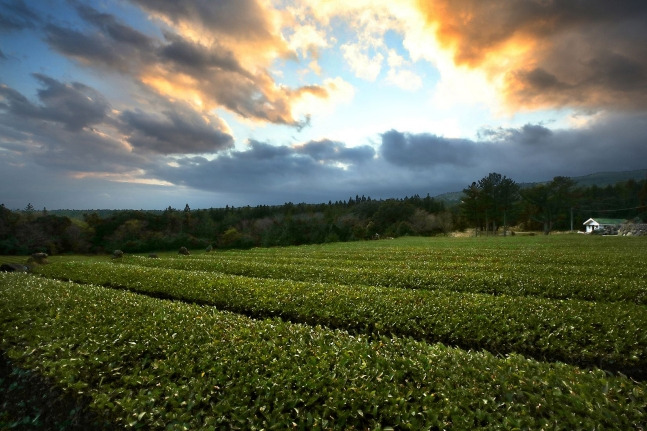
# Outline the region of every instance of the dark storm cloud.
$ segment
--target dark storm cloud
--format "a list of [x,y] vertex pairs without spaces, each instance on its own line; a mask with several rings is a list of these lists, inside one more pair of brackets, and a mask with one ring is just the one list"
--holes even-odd
[[571,106],[587,108],[647,108],[647,6],[647,2],[640,0],[613,2],[602,0],[581,1],[577,0],[546,1],[504,0],[490,1],[470,0],[454,1],[444,0],[429,2],[420,0],[419,4],[429,22],[433,23],[440,43],[452,51],[457,64],[486,70],[494,79],[501,78],[504,83],[507,100],[513,107],[537,108],[559,106]]
[[347,147],[342,143],[324,139],[319,141],[311,141],[295,148],[297,153],[307,155],[319,162],[327,163],[331,163],[339,162],[344,163],[359,164],[371,160],[375,155],[375,150],[371,147],[366,145],[357,147]]
[[392,130],[382,134],[381,154],[387,161],[396,165],[407,166],[414,168],[430,168],[436,165],[447,164],[451,165],[464,166],[472,165],[477,151],[476,145],[470,140],[446,138],[430,134],[410,134]]
[[75,59],[85,65],[106,70],[115,70],[119,72],[138,74],[146,64],[155,64],[155,51],[159,49],[159,42],[132,28],[122,23],[111,14],[102,13],[88,6],[76,4],[76,11],[83,20],[90,25],[93,31],[82,31],[51,23],[45,25],[45,40],[51,48],[64,55]]
[[109,174],[111,177],[145,169],[151,164],[150,160],[130,151],[120,142],[108,136],[87,130],[73,133],[50,125],[42,125],[32,128],[32,136],[38,140],[39,148],[31,151],[27,157],[42,167],[52,170],[57,170],[64,174],[86,173],[92,175]]
[[[119,141],[107,135],[88,128],[75,131],[71,131],[59,123],[40,120],[32,117],[18,117],[6,115],[0,112],[0,149],[7,150],[14,160],[21,160],[20,164],[35,164],[51,173],[61,174],[90,173],[109,173],[113,175],[145,168],[149,163],[147,159],[131,152]],[[50,184],[43,184],[45,190]],[[24,175],[30,175],[25,170]]]
[[202,158],[185,158],[176,161],[179,167],[159,166],[155,172],[161,178],[172,183],[215,192],[239,193],[260,192],[270,192],[278,190],[286,192],[290,189],[297,189],[310,182],[320,180],[322,167],[317,165],[315,161],[307,157],[295,157],[293,152],[287,147],[275,147],[268,144],[258,143],[253,143],[248,151],[234,152],[228,155],[222,155],[212,161]]
[[172,110],[163,111],[161,116],[153,116],[148,113],[140,111],[125,111],[119,116],[124,125],[123,129],[128,135],[128,142],[140,151],[149,151],[161,154],[182,154],[220,151],[233,146],[233,139],[231,135],[223,132],[218,128],[206,122],[204,118],[196,112],[188,108],[183,109],[177,106]]
[[100,123],[104,120],[110,107],[108,101],[96,90],[77,82],[65,84],[42,74],[33,75],[44,87],[37,92],[41,105],[33,104],[18,92],[5,86],[0,87],[0,92],[7,101],[1,102],[0,106],[10,115],[60,123],[71,131],[77,131],[85,127]]
[[114,69],[121,72],[135,72],[140,68],[141,64],[151,60],[151,55],[155,47],[154,40],[132,28],[120,23],[113,15],[101,13],[90,7],[77,4],[77,11],[84,20],[93,26],[95,31],[91,32],[83,32],[50,23],[45,26],[45,40],[52,48],[62,54],[79,60],[84,64],[103,68]]
[[118,132],[112,128],[113,121],[109,118],[109,105],[103,96],[95,90],[80,83],[63,83],[43,75],[34,75],[45,87],[38,92],[39,104],[34,104],[19,92],[6,86],[0,86],[0,148],[8,151],[16,158],[22,157],[24,163],[34,163],[46,169],[67,172],[104,172],[117,173],[135,170],[147,165],[146,159],[129,151],[122,142],[106,133],[97,132],[96,128],[106,129],[118,136]]
[[129,26],[120,23],[112,14],[102,13],[91,7],[80,4],[77,4],[77,10],[80,16],[87,22],[92,24],[102,31],[114,41],[122,44],[134,46],[138,49],[148,49],[152,47],[152,41],[149,37]]
[[249,149],[246,151],[232,153],[229,157],[229,159],[234,160],[255,161],[263,163],[270,161],[285,159],[291,158],[294,152],[290,147],[284,146],[277,146],[254,140],[249,140]]
[[647,114],[606,115],[586,127],[575,129],[551,129],[539,124],[528,124],[519,128],[497,128],[481,129],[478,140],[459,140],[442,138],[427,134],[409,134],[392,130],[383,134],[379,154],[387,164],[400,168],[406,178],[407,172],[418,175],[428,175],[434,172],[444,172],[448,177],[440,180],[446,182],[459,177],[477,180],[490,172],[499,172],[521,182],[530,181],[542,181],[557,175],[572,176],[584,175],[601,171],[620,171],[644,168],[647,152],[645,141],[647,134]]
[[165,109],[160,115],[135,111],[126,111],[119,115],[113,113],[105,97],[94,89],[79,83],[62,83],[44,75],[34,75],[44,87],[37,93],[40,104],[33,103],[19,92],[5,85],[0,85],[0,147],[15,154],[23,154],[25,158],[52,169],[74,172],[97,173],[108,172],[112,174],[146,170],[164,154],[188,154],[220,151],[233,146],[233,138],[223,130],[223,125],[217,117],[205,117],[182,103],[157,103]]
[[520,71],[516,72],[517,78],[525,82],[538,91],[542,91],[546,92],[564,90],[572,88],[572,86],[558,80],[558,78],[554,75],[541,68],[536,68],[528,71]]
[[140,6],[147,10],[164,16],[176,24],[183,22],[191,22],[204,29],[240,39],[266,40],[275,38],[266,17],[266,11],[261,8],[256,0],[220,0],[216,2],[208,0],[179,1],[171,0],[131,0],[131,2]]
[[95,66],[107,66],[122,71],[127,70],[131,59],[120,50],[107,39],[97,35],[92,35],[51,24],[46,26],[45,30],[46,34],[46,42],[55,50],[64,55],[78,59],[88,64],[92,63]]
[[610,115],[584,128],[551,130],[541,125],[527,125],[521,128],[507,129],[500,128],[481,131],[480,136],[485,140],[480,143],[488,149],[483,152],[479,164],[490,167],[494,170],[509,172],[509,176],[525,181],[537,181],[543,176],[549,178],[557,175],[574,176],[603,171],[618,171],[644,168],[644,160],[647,160],[647,148],[644,144],[644,137],[647,133],[647,116],[643,114],[624,114],[622,115]]
[[[212,160],[196,157],[177,159],[175,167],[165,165],[159,166],[155,173],[161,179],[177,184],[220,193],[260,193],[259,201],[267,201],[269,194],[276,196],[300,195],[305,197],[309,193],[315,196],[324,196],[332,190],[336,193],[346,194],[344,188],[350,187],[354,189],[358,183],[358,170],[372,159],[374,151],[371,147],[348,148],[343,144],[330,141],[320,142],[310,142],[298,147],[278,146],[252,140],[245,151],[235,151],[224,153]],[[341,162],[347,164],[347,169],[337,166],[333,162]]]
[[527,124],[520,128],[499,128],[495,129],[489,128],[485,128],[479,131],[478,136],[482,139],[491,142],[499,142],[517,146],[540,145],[549,141],[553,134],[551,130],[541,125],[537,125]]
[[[171,202],[178,208],[186,202],[186,191],[177,192],[168,187],[145,184],[134,184],[130,182],[108,181],[104,178],[85,177],[81,179],[71,176],[53,174],[52,169],[25,159],[21,157],[3,156],[0,160],[0,203],[4,203],[8,209],[23,209],[30,202],[38,209],[45,207],[49,210],[56,209],[99,209],[103,208],[126,209],[154,209],[163,208]],[[149,200],[151,196],[156,196],[159,200],[157,205]],[[20,179],[20,187],[16,186],[16,179]]]
[[10,31],[21,30],[27,28],[32,28],[40,22],[40,17],[27,6],[23,0],[4,0],[0,2],[0,31]]
[[209,48],[200,45],[186,40],[174,33],[166,33],[165,37],[168,43],[159,50],[159,56],[161,60],[174,64],[179,68],[189,69],[200,74],[207,72],[211,68],[215,68],[239,73],[246,76],[251,77],[249,73],[245,71],[235,58],[233,52],[217,45],[213,47]]
[[344,143],[325,140],[308,142],[294,147],[273,145],[251,140],[246,151],[224,152],[216,158],[192,157],[178,158],[173,165],[160,165],[149,173],[157,178],[176,184],[229,196],[250,203],[297,201],[320,202],[364,193],[376,198],[401,197],[407,195],[458,191],[492,172],[498,172],[520,182],[546,181],[557,175],[576,176],[602,171],[618,171],[644,168],[647,152],[643,139],[647,134],[647,115],[622,116],[607,116],[585,128],[570,130],[550,129],[540,124],[530,124],[517,128],[482,129],[477,140],[443,138],[430,134],[416,134],[391,130],[381,135],[382,141],[376,151],[370,147],[347,147]]
[[34,75],[46,88],[38,90],[38,96],[43,105],[38,111],[42,119],[60,122],[69,130],[74,131],[103,121],[110,107],[108,101],[98,92],[92,88],[77,82],[65,84],[41,74]]
[[647,90],[647,68],[645,64],[624,55],[616,53],[609,52],[607,53],[602,53],[596,58],[591,59],[588,64],[592,71],[593,79],[597,80],[596,84],[618,91],[624,92],[634,90],[636,86],[644,91]]
[[3,96],[0,100],[0,107],[4,110],[10,113],[20,114],[23,112],[30,112],[36,109],[21,93],[3,84],[0,84],[0,96]]

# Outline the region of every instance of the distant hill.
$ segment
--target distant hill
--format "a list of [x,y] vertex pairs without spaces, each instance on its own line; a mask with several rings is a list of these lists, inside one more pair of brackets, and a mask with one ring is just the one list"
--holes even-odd
[[[640,180],[647,178],[647,168],[638,170],[613,172],[602,172],[576,177],[571,177],[579,187],[590,187],[594,185],[600,187],[604,187],[629,180],[629,179]],[[460,203],[463,194],[461,190],[454,192],[448,192],[436,196],[433,198],[442,201],[449,205],[454,205]],[[520,183],[521,188],[527,188],[535,185],[549,182],[550,180],[533,183]]]
[[[106,218],[123,211],[134,211],[132,210],[104,209],[89,209],[85,210],[63,209],[57,209],[55,210],[47,210],[48,214],[67,217],[71,219],[84,220],[84,216],[95,213],[102,218]],[[139,210],[149,213],[156,213],[161,214],[164,210]]]
[[640,180],[647,178],[647,169],[641,169],[641,170],[613,172],[601,172],[579,177],[572,177],[577,182],[578,186],[587,187],[595,185],[599,187],[604,187],[629,180],[629,179]]
[[[578,186],[585,187],[589,187],[595,185],[599,187],[604,187],[631,179],[640,180],[647,178],[647,169],[640,170],[613,172],[600,172],[578,177],[572,177],[576,182]],[[48,212],[51,214],[70,217],[68,218],[83,220],[84,214],[96,213],[101,217],[108,217],[123,210],[100,209],[94,210],[68,210],[52,210]],[[451,206],[458,204],[462,198],[462,191],[457,191],[453,192],[449,192],[434,196],[434,199],[444,202],[446,205]],[[527,183],[520,183],[521,188],[526,188],[551,181],[547,180],[543,182]],[[143,211],[162,214],[163,210],[141,210]]]
[[448,192],[432,197],[435,199],[443,202],[451,206],[460,203],[463,194],[461,190],[457,192]]

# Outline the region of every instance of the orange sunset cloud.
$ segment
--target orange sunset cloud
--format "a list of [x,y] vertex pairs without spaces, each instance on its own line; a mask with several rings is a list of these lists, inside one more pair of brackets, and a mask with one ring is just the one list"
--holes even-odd
[[628,37],[630,29],[641,25],[632,13],[633,5],[613,5],[599,1],[574,4],[569,2],[545,1],[506,1],[484,2],[476,0],[451,1],[447,0],[421,1],[417,4],[440,46],[450,52],[456,65],[484,71],[511,109],[531,109],[570,106],[588,108],[611,106],[647,106],[647,98],[644,91],[637,91],[647,85],[647,48]]

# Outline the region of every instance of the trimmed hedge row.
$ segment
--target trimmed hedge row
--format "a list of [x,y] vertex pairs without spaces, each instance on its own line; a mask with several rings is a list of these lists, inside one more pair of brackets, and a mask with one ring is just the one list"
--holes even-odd
[[441,265],[411,260],[385,263],[380,261],[358,263],[352,260],[327,261],[328,265],[323,265],[319,262],[300,261],[285,263],[285,259],[260,258],[254,255],[240,258],[221,253],[206,257],[166,258],[159,260],[146,259],[136,256],[127,257],[125,261],[143,266],[205,271],[264,278],[281,278],[299,281],[353,284],[363,284],[375,286],[495,294],[503,294],[515,296],[534,296],[558,299],[577,299],[607,302],[624,302],[647,305],[647,278],[625,276],[621,277],[600,276],[593,271],[580,274],[569,273],[568,267],[558,268],[544,267],[537,265],[505,265],[500,263],[496,266],[466,262],[446,262]]
[[322,325],[373,334],[395,334],[472,349],[484,349],[496,353],[520,353],[542,360],[559,361],[586,366],[596,365],[607,370],[618,371],[642,379],[647,366],[647,307],[620,303],[600,303],[572,300],[550,300],[545,298],[500,296],[451,292],[381,288],[363,285],[347,285],[297,282],[288,280],[252,278],[215,273],[155,268],[107,262],[60,262],[41,267],[37,271],[49,277],[123,288],[158,296],[211,305],[256,317],[279,316],[297,322]]
[[12,360],[55,380],[67,392],[91,397],[91,407],[120,428],[170,429],[446,429],[644,429],[647,397],[644,385],[598,371],[585,371],[563,364],[543,364],[514,354],[502,359],[485,352],[473,352],[396,337],[378,339],[273,319],[258,321],[205,306],[156,299],[128,292],[44,279],[24,274],[0,274],[0,327],[2,334],[0,346]]
[[362,267],[373,266],[403,265],[415,269],[472,268],[480,272],[504,272],[510,270],[535,273],[554,273],[584,277],[593,275],[613,279],[641,279],[647,282],[647,270],[644,266],[642,257],[647,253],[647,238],[594,237],[579,235],[563,235],[561,236],[517,238],[490,237],[486,238],[400,238],[390,241],[381,241],[328,244],[324,246],[306,246],[274,249],[260,248],[247,251],[230,251],[217,253],[230,259],[274,262],[279,263],[304,263],[308,265],[335,266],[339,263]]
[[364,267],[391,265],[405,265],[412,268],[433,269],[464,267],[487,272],[498,272],[509,269],[536,272],[538,267],[545,272],[558,272],[562,274],[582,276],[596,275],[610,278],[647,279],[647,272],[643,265],[641,256],[647,252],[647,241],[639,238],[628,239],[606,238],[600,243],[591,240],[595,238],[578,236],[574,238],[561,237],[541,238],[532,238],[532,241],[507,238],[482,238],[482,242],[474,238],[402,238],[386,242],[386,246],[375,247],[376,242],[339,243],[322,246],[306,246],[274,249],[260,248],[242,251],[230,250],[208,255],[204,254],[191,255],[192,258],[225,257],[229,259],[249,261],[266,261],[276,263],[293,263],[322,266],[337,266],[341,264]]

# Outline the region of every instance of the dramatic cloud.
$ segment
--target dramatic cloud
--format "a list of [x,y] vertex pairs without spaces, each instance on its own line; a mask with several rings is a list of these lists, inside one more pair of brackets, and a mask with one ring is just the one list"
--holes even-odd
[[232,52],[218,45],[214,45],[209,48],[182,38],[174,33],[166,33],[166,38],[167,44],[163,46],[159,52],[159,57],[166,63],[174,65],[179,70],[194,75],[200,75],[211,69],[233,72],[247,77],[253,80],[253,76],[243,69],[236,59]]
[[110,107],[108,102],[100,93],[89,87],[77,82],[66,85],[56,80],[41,74],[33,74],[45,87],[37,92],[42,105],[34,105],[19,93],[5,86],[0,87],[0,95],[6,99],[6,103],[1,103],[0,107],[6,109],[9,115],[56,122],[63,124],[69,131],[77,131],[85,127],[103,122]]
[[302,120],[293,116],[292,106],[306,94],[322,98],[328,97],[328,88],[316,85],[309,85],[293,89],[278,85],[266,69],[276,57],[292,55],[278,30],[266,18],[272,14],[253,1],[203,2],[155,2],[139,1],[140,5],[172,28],[164,32],[164,40],[154,39],[120,22],[112,15],[99,12],[89,6],[77,5],[77,11],[81,18],[94,27],[94,32],[83,32],[51,24],[46,27],[46,40],[55,50],[86,65],[131,74],[133,78],[165,97],[185,101],[205,110],[223,107],[245,118],[260,121],[298,126]]
[[[568,171],[572,176],[607,170],[612,166],[623,166],[627,169],[641,169],[647,154],[642,138],[647,132],[647,117],[629,118],[618,116],[589,128],[578,130],[551,130],[541,125],[531,124],[518,128],[482,129],[479,140],[450,139],[428,134],[414,134],[391,130],[381,135],[381,143],[376,152],[372,147],[349,147],[342,143],[327,140],[307,142],[293,147],[272,145],[250,140],[247,150],[224,153],[214,159],[199,157],[180,158],[151,172],[158,180],[228,196],[232,203],[238,195],[253,196],[256,202],[273,203],[302,200],[314,202],[343,198],[359,193],[378,198],[385,198],[400,194],[439,194],[445,191],[458,191],[491,172],[498,172],[520,182],[544,181]],[[611,150],[610,143],[620,142]]]
[[127,139],[130,144],[137,149],[162,154],[177,154],[215,152],[233,147],[233,139],[229,134],[222,132],[223,125],[216,120],[211,120],[216,123],[215,128],[211,121],[193,111],[186,109],[182,110],[176,107],[173,111],[164,111],[161,116],[152,116],[151,114],[139,111],[125,111],[120,115],[120,119],[124,124],[123,130],[128,134]]
[[[351,2],[332,2],[324,0],[298,0],[298,18],[307,17],[311,18],[324,28],[330,26],[331,22],[340,20],[350,27],[356,36],[341,43],[340,49],[345,61],[356,76],[371,82],[376,81],[386,67],[387,71],[386,82],[408,90],[418,89],[421,85],[421,77],[411,69],[403,69],[405,61],[401,55],[396,55],[400,60],[394,64],[394,52],[384,39],[388,32],[397,32],[406,37],[412,30],[421,27],[424,23],[422,19],[418,19],[414,0],[408,0],[396,2],[382,0],[358,0]],[[308,21],[305,25],[309,28],[313,25]]]
[[156,154],[188,154],[208,152],[213,153],[233,147],[233,138],[226,130],[226,126],[216,117],[200,114],[187,105],[157,102],[166,109],[159,113],[126,110],[116,114],[104,96],[94,89],[79,83],[63,83],[44,75],[33,75],[44,86],[36,93],[41,104],[34,104],[19,92],[4,85],[0,86],[0,125],[4,131],[5,138],[0,141],[0,147],[28,154],[41,165],[66,170],[72,173],[85,172],[95,173],[106,172],[141,172],[156,160],[149,156]]
[[296,153],[307,155],[316,161],[322,163],[339,163],[360,164],[371,160],[375,154],[375,150],[369,146],[365,146],[348,148],[342,143],[325,140],[319,141],[311,141],[295,148]]
[[216,192],[239,193],[247,193],[254,192],[261,193],[281,189],[285,192],[290,190],[294,191],[309,183],[321,178],[322,170],[330,169],[318,164],[311,158],[296,155],[293,149],[283,146],[274,146],[264,143],[251,141],[248,151],[235,151],[228,155],[222,155],[214,160],[197,157],[180,159],[170,166],[161,166],[156,172],[159,177],[174,183]]
[[472,166],[477,155],[478,149],[474,142],[461,139],[449,139],[428,134],[407,134],[392,130],[382,135],[381,155],[388,161],[396,165],[428,169],[438,165],[446,164],[458,166]]
[[256,0],[223,0],[216,2],[205,0],[178,2],[171,0],[131,0],[136,4],[147,10],[157,17],[171,24],[196,39],[216,37],[247,45],[255,42],[259,48],[271,48],[287,54],[287,48],[276,32],[276,25],[272,20],[278,18],[278,13]]
[[471,0],[453,1],[445,0],[430,2],[420,0],[419,4],[442,47],[451,50],[456,64],[485,70],[492,81],[500,84],[509,103],[518,107],[530,108],[563,106],[586,107],[647,107],[647,8],[645,2],[638,0],[611,3],[601,0],[583,2],[575,1],[488,1]]
[[112,40],[126,46],[130,45],[139,50],[152,48],[153,44],[151,38],[132,28],[119,22],[113,15],[105,13],[101,13],[91,7],[79,4],[77,10],[80,16],[87,22],[93,25]]
[[621,165],[624,169],[641,169],[647,159],[647,148],[644,144],[644,138],[647,134],[647,116],[639,114],[633,116],[619,115],[609,117],[586,128],[571,130],[552,130],[540,125],[529,124],[519,128],[481,129],[478,141],[455,139],[448,139],[426,134],[408,134],[392,130],[383,134],[380,155],[388,162],[399,167],[433,171],[440,168],[451,168],[457,176],[472,172],[480,172],[472,176],[482,176],[490,172],[499,172],[519,181],[538,181],[567,173],[572,176],[607,170]]
[[251,140],[246,151],[233,151],[227,154],[223,154],[212,160],[201,157],[181,158],[168,165],[159,167],[155,172],[158,178],[177,184],[220,194],[240,194],[257,196],[261,202],[280,203],[284,200],[302,201],[312,199],[324,199],[332,194],[338,194],[339,190],[361,182],[358,170],[364,170],[373,158],[375,153],[372,147],[348,148],[344,144],[330,141],[310,142],[295,147],[277,146]]
[[324,202],[361,194],[384,198],[458,190],[494,171],[520,182],[547,180],[556,175],[577,176],[604,170],[643,169],[647,156],[647,5],[644,1],[468,0],[358,0],[343,2],[324,0],[130,0],[126,1],[50,0],[43,2],[0,0],[0,65],[0,193],[10,207],[24,207],[34,184],[43,184],[42,196],[62,203],[66,189],[81,196],[85,185],[88,194],[137,203],[150,207],[182,206],[192,195],[204,200],[190,207],[292,202]]
[[52,48],[62,54],[78,61],[85,66],[110,70],[115,70],[122,73],[130,73],[137,74],[146,64],[154,61],[153,51],[156,47],[155,41],[142,33],[126,25],[122,24],[112,15],[99,12],[89,6],[77,5],[76,9],[81,18],[95,30],[84,32],[50,23],[45,26],[45,40]]

